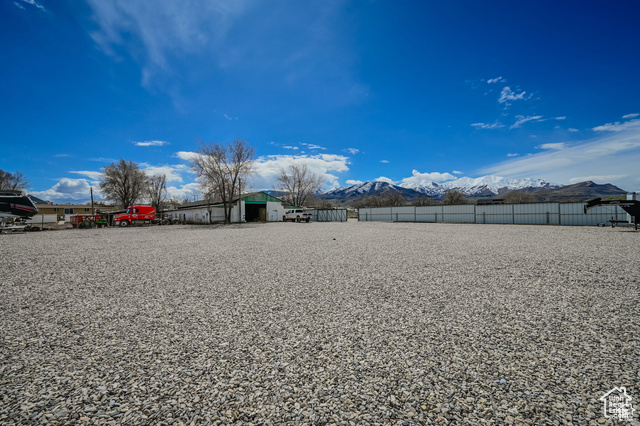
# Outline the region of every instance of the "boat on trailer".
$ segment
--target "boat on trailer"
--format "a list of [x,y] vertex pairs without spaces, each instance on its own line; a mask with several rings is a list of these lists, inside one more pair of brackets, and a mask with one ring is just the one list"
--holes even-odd
[[9,191],[5,190],[0,192],[0,227],[4,228],[8,225],[23,224],[28,219],[39,213],[37,208],[31,199],[20,191]]

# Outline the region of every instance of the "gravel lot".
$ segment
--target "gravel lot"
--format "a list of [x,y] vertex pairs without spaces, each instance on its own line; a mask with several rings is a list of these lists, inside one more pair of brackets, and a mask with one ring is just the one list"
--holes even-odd
[[604,424],[601,396],[615,386],[626,386],[640,418],[640,233],[620,228],[348,222],[299,224],[283,223],[221,227],[183,226],[62,231],[0,236],[0,256],[3,261],[0,284],[0,424],[201,424],[205,423],[306,424],[490,424]]

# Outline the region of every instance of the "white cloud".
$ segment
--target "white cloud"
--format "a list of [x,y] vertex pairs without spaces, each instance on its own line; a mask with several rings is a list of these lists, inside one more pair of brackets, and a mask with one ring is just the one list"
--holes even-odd
[[506,105],[507,106],[511,105],[511,102],[519,100],[525,100],[530,99],[531,95],[525,97],[526,93],[527,92],[523,91],[519,93],[513,92],[509,86],[505,86],[502,90],[498,102]]
[[162,146],[169,145],[169,142],[157,140],[152,140],[154,141],[142,141],[138,142],[134,141],[133,144],[137,146],[143,147],[156,146]]
[[579,132],[579,130],[574,128],[568,128],[568,131],[571,132]]
[[519,155],[520,154],[514,153],[509,153],[508,152],[507,157],[515,157]]
[[294,150],[298,150],[299,148],[300,147],[292,146],[282,146],[282,148],[287,149]]
[[501,123],[497,121],[494,123],[472,123],[471,126],[481,129],[495,129],[504,127],[504,124]]
[[461,171],[459,171],[455,170],[451,172],[455,175],[460,175],[464,173]]
[[199,183],[194,182],[186,184],[180,187],[174,186],[168,186],[167,191],[168,197],[176,199],[180,201],[187,199],[191,199],[195,196],[196,199],[202,199],[203,196],[201,190]]
[[514,129],[519,128],[525,123],[531,121],[541,121],[541,120],[543,116],[528,116],[516,115],[516,120],[514,124],[510,126],[510,129]]
[[602,125],[594,127],[592,130],[599,132],[603,132],[607,131],[618,132],[625,131],[631,129],[637,129],[640,125],[640,119],[634,119],[629,121],[621,123],[622,122],[608,123]]
[[630,113],[632,114],[627,114],[622,116],[623,119],[629,119],[639,117],[640,115],[639,113]]
[[346,151],[353,155],[357,154],[361,151],[359,149],[353,148],[347,148]]
[[179,165],[173,165],[153,166],[149,164],[145,163],[140,163],[140,168],[146,173],[150,176],[165,175],[167,182],[183,182],[182,173],[189,172],[189,166],[181,164]]
[[[85,179],[76,179],[62,178],[50,189],[42,191],[32,191],[30,193],[39,198],[59,204],[64,203],[83,203],[90,200],[90,183]],[[98,188],[94,186],[94,198],[98,199],[101,198]]]
[[86,176],[95,181],[97,181],[102,180],[103,176],[102,172],[98,171],[69,171],[69,173],[77,174],[81,175]]
[[501,76],[496,78],[490,79],[488,79],[487,82],[488,84],[492,84],[501,82],[505,82],[506,80]]
[[536,147],[540,149],[551,150],[559,150],[564,149],[568,146],[563,142],[561,143],[546,143],[538,146]]
[[271,189],[277,187],[278,183],[277,178],[281,169],[287,169],[293,164],[305,163],[310,171],[324,177],[325,181],[324,190],[338,186],[338,177],[330,172],[340,173],[348,171],[349,160],[347,156],[332,154],[317,154],[315,155],[270,155],[257,158],[255,162],[255,174],[253,175],[249,184],[253,190],[258,190]]
[[[585,170],[590,171],[589,175],[612,178],[608,182],[627,190],[634,191],[640,190],[640,176],[637,171],[640,160],[640,119],[616,126],[616,131],[599,134],[595,137],[581,142],[572,142],[571,146],[566,146],[562,149],[546,149],[541,152],[509,160],[483,168],[479,172],[483,174],[493,174],[509,177],[533,176],[560,183],[568,183],[575,179],[585,177]],[[598,183],[608,183],[605,181],[600,181],[594,180]],[[614,125],[604,125],[610,127]]]
[[379,177],[373,180],[375,181],[386,182],[391,184],[395,184],[395,182],[389,178],[382,176]]
[[55,154],[54,157],[59,158],[68,158],[72,156],[69,154]]
[[566,116],[559,116],[554,118],[556,119],[554,120],[565,120],[566,118]]
[[414,187],[418,187],[427,185],[431,182],[442,182],[455,179],[457,177],[449,173],[431,172],[425,173],[421,173],[414,169],[411,177],[404,178],[400,183],[401,186]]
[[175,154],[176,157],[181,159],[185,161],[190,161],[194,159],[196,157],[201,155],[195,152],[184,151],[180,151]]
[[387,164],[391,162],[388,160],[380,160],[380,164],[381,163]]
[[349,185],[356,185],[364,183],[363,181],[359,180],[355,180],[349,179],[351,180],[346,180],[346,184]]

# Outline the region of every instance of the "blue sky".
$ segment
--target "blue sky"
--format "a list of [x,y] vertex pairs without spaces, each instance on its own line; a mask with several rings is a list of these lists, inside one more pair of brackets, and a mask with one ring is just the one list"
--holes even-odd
[[638,2],[552,1],[523,2],[501,1],[268,1],[3,0],[0,4],[0,141],[0,170],[25,173],[32,193],[55,202],[84,202],[89,198],[89,185],[96,187],[102,167],[120,158],[136,161],[149,173],[167,173],[171,194],[181,199],[199,190],[187,162],[199,139],[226,143],[240,137],[256,148],[257,159],[253,190],[273,188],[279,168],[301,160],[326,177],[326,189],[379,178],[399,183],[430,179],[440,182],[464,176],[477,177],[488,174],[510,177],[545,179],[565,185],[585,180],[615,184],[628,191],[640,191],[640,39]]

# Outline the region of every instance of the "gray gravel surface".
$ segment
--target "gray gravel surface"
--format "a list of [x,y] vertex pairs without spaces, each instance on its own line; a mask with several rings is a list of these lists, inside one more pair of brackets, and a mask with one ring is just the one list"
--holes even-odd
[[0,424],[210,424],[235,423],[274,424],[604,424],[600,397],[614,386],[626,386],[640,413],[640,233],[617,228],[488,225],[367,223],[352,222],[198,227],[182,226],[62,231],[0,236]]

